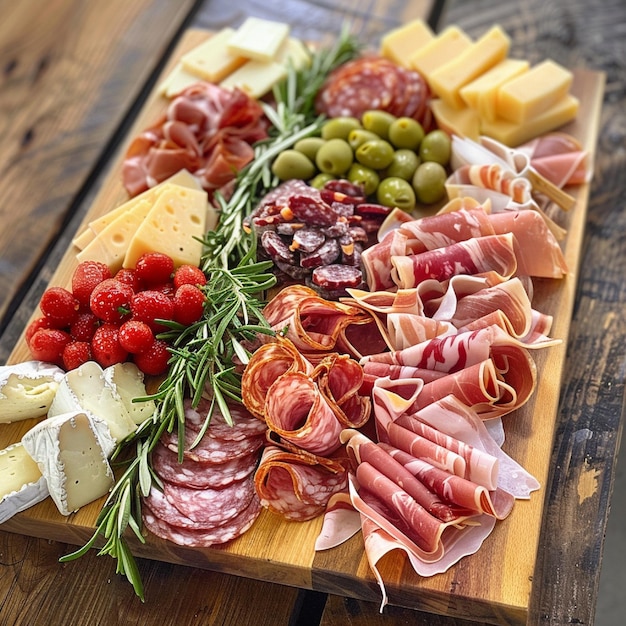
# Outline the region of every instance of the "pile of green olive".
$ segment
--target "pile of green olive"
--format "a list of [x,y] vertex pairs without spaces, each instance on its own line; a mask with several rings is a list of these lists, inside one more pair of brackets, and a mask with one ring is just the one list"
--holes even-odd
[[320,188],[330,179],[344,178],[363,187],[365,195],[376,199],[379,204],[411,211],[418,203],[431,204],[440,201],[445,195],[446,168],[450,160],[451,140],[447,133],[439,129],[425,133],[420,123],[409,117],[396,117],[386,111],[372,110],[363,114],[361,120],[353,117],[330,118],[323,123],[320,136],[313,136],[300,140],[290,149],[283,151],[273,162],[272,171],[280,180],[299,179],[308,181],[314,186]]

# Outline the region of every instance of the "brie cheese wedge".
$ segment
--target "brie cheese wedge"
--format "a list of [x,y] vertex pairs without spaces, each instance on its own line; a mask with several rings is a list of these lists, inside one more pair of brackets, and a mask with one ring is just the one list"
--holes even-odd
[[146,396],[147,392],[144,383],[144,375],[134,363],[130,362],[124,362],[107,367],[104,371],[104,378],[107,383],[112,386],[128,412],[130,417],[134,423],[138,425],[152,416],[156,409],[156,405],[153,399],[137,402],[133,400]]
[[0,366],[0,423],[7,423],[45,416],[52,402],[64,373],[62,369],[54,365],[40,361],[28,361],[13,365]]
[[109,428],[103,420],[87,413],[78,411],[49,417],[36,425],[23,436],[22,443],[28,453],[37,464],[41,473],[45,477],[50,495],[61,514],[68,515],[109,492],[114,484],[114,476],[107,459],[115,447],[115,443],[110,434]]
[[24,448],[22,442],[17,442],[0,451],[0,525],[17,513],[34,505],[48,497],[49,493],[46,480],[39,469],[36,463]]
[[60,384],[54,399],[48,411],[48,417],[79,411],[84,411],[90,415],[100,417],[108,426],[112,437],[117,443],[136,430],[136,425],[114,387],[105,380],[104,371],[96,361],[88,361],[77,368],[66,373]]

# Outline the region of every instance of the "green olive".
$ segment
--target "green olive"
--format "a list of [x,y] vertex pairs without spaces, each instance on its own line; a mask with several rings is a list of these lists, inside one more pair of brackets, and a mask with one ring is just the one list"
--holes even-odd
[[326,142],[320,137],[307,137],[300,140],[292,147],[297,151],[302,153],[306,156],[314,163],[318,149]]
[[354,151],[356,151],[358,147],[367,141],[371,140],[375,140],[379,139],[379,136],[372,132],[364,129],[355,129],[350,132],[348,138],[348,142]]
[[322,189],[330,180],[334,180],[336,179],[332,174],[324,173],[319,173],[313,178],[309,181],[309,185],[317,189]]
[[356,160],[361,164],[376,170],[380,170],[389,166],[393,160],[394,152],[393,148],[390,143],[382,139],[368,140],[357,148],[355,154]]
[[365,129],[375,133],[380,137],[387,140],[389,136],[389,127],[396,119],[396,117],[387,111],[377,110],[371,110],[365,112],[362,116],[362,124]]
[[418,200],[425,204],[432,204],[444,198],[446,192],[445,185],[447,177],[446,169],[439,163],[432,161],[428,161],[421,164],[417,169],[412,180],[412,184]]
[[338,138],[347,140],[350,133],[353,130],[362,128],[360,121],[354,117],[338,117],[336,118],[332,118],[324,122],[321,131],[321,135],[324,140],[328,140],[334,138]]
[[451,140],[448,134],[444,130],[437,129],[425,135],[420,145],[419,154],[422,161],[431,161],[439,163],[442,165],[447,165],[450,159],[451,151]]
[[271,168],[273,174],[281,180],[298,179],[307,180],[314,176],[316,172],[315,166],[311,160],[303,154],[293,149],[288,149],[280,153],[274,161]]
[[378,187],[380,180],[379,174],[374,170],[359,163],[354,163],[350,168],[347,175],[348,180],[355,184],[362,186],[366,196],[369,196],[375,193]]
[[333,175],[341,175],[348,171],[353,162],[354,155],[351,147],[344,139],[335,138],[327,141],[319,148],[316,158],[316,165],[321,172],[329,173]]
[[420,162],[418,155],[413,150],[407,149],[399,149],[394,152],[392,163],[386,168],[386,175],[390,177],[398,177],[408,181],[411,180]]
[[415,207],[416,201],[415,193],[410,183],[403,179],[396,177],[389,177],[382,180],[379,185],[376,194],[378,202],[384,206],[391,207],[396,207],[406,211],[410,211]]
[[422,125],[414,119],[407,117],[400,117],[390,124],[389,131],[389,141],[398,149],[404,148],[416,151],[424,137],[424,131]]

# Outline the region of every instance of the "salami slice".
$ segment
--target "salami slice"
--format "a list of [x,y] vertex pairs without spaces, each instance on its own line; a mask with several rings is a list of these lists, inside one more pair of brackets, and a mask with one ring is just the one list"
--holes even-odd
[[361,285],[363,281],[363,276],[360,268],[352,265],[334,264],[330,264],[315,268],[312,275],[312,279],[313,283],[327,290],[334,290],[350,288],[355,288]]
[[196,547],[208,547],[223,544],[240,536],[248,530],[256,520],[261,510],[259,499],[255,495],[248,505],[239,515],[224,523],[207,529],[183,528],[167,522],[157,516],[148,505],[143,507],[142,516],[146,528],[156,536],[181,546]]
[[235,457],[223,463],[218,464],[208,463],[201,463],[185,457],[181,463],[179,462],[177,453],[160,444],[152,452],[152,467],[155,473],[162,479],[171,483],[192,488],[221,488],[233,482],[241,480],[250,475],[255,470],[260,456],[256,452],[240,457]]
[[195,489],[164,482],[164,494],[169,503],[185,516],[196,522],[209,525],[213,524],[217,525],[232,519],[248,506],[255,494],[254,485],[254,478],[250,476],[240,481],[231,482],[228,486],[218,489]]

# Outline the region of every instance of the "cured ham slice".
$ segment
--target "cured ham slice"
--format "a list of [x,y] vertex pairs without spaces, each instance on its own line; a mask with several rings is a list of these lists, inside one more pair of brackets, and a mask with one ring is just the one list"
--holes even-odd
[[510,234],[479,237],[445,247],[409,256],[395,256],[391,258],[393,281],[401,288],[412,288],[429,279],[443,281],[459,274],[480,274],[492,271],[506,279],[512,276],[518,267],[514,251],[513,236]]
[[344,491],[347,485],[347,471],[342,463],[321,458],[303,451],[284,450],[277,446],[270,445],[266,447],[255,475],[256,490],[263,506],[273,512],[293,521],[305,521],[316,517],[323,513],[332,495]]

